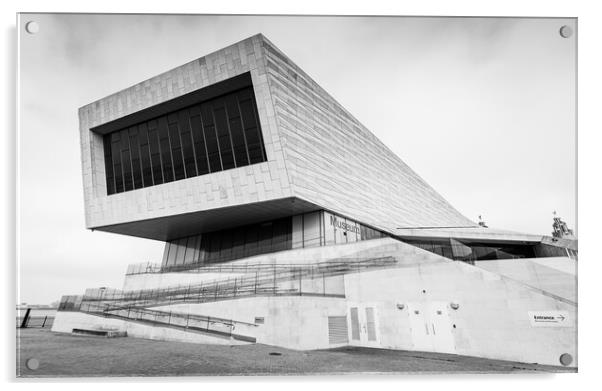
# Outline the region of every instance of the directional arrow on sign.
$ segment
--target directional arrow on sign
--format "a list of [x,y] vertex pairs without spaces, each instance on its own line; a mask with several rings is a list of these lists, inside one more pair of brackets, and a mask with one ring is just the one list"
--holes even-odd
[[570,327],[569,315],[567,311],[553,311],[529,311],[530,320],[532,326],[539,327]]

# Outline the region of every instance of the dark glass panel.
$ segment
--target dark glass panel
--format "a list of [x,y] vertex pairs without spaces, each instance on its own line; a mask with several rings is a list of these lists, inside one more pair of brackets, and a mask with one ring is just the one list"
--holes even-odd
[[138,126],[139,133],[140,151],[140,157],[142,170],[143,186],[146,187],[153,185],[152,171],[150,150],[149,145],[147,124],[145,123]]
[[211,235],[211,233],[201,234],[201,241],[200,254],[201,252],[203,258],[203,262],[209,262],[210,256]]
[[235,159],[237,167],[245,166],[249,164],[246,143],[242,126],[242,122],[240,116],[240,112],[237,100],[235,95],[231,95],[225,98],[226,102],[226,106],[230,127],[230,131],[232,139],[233,149]]
[[186,178],[197,176],[196,162],[193,146],[193,142],[191,132],[191,128],[189,120],[189,110],[181,110],[178,114],[178,122],[180,130],[180,134],[182,145],[182,150],[184,158],[184,166]]
[[[529,258],[536,257],[532,245],[485,243],[463,242],[452,239],[452,242],[445,240],[403,240],[410,244],[454,260],[468,262],[488,260],[524,258]],[[455,241],[455,245],[451,244]]]
[[104,137],[103,140],[104,155],[105,161],[106,183],[107,187],[107,194],[110,195],[115,193],[115,181],[113,163],[111,155],[111,141],[110,137]]
[[492,243],[479,243],[461,242],[465,245],[470,247],[473,251],[473,255],[474,259],[479,260],[511,259],[520,258],[533,258],[536,256],[532,245],[512,244],[502,243],[498,244]]
[[225,230],[221,232],[221,241],[220,260],[227,261],[232,259],[232,242],[233,230]]
[[217,131],[219,145],[222,162],[222,166],[224,170],[236,167],[235,166],[234,159],[232,152],[232,147],[227,119],[223,99],[218,100],[220,101],[214,103],[213,108],[215,123]]
[[204,235],[199,235],[198,238],[196,246],[196,256],[194,262],[203,263],[205,262],[205,258],[206,252],[203,246],[202,245],[202,240]]
[[129,143],[128,130],[124,130],[120,132],[121,134],[121,160],[123,172],[123,176],[124,188],[125,191],[133,190],[133,181],[130,150]]
[[121,152],[120,148],[121,142],[120,132],[116,132],[111,135],[111,151],[113,163],[115,180],[115,192],[119,193],[124,191],[123,184],[123,173],[121,165]]
[[203,133],[203,129],[201,121],[200,106],[195,106],[190,109],[190,121],[195,152],[198,174],[201,175],[209,172],[209,164],[207,158],[207,153],[205,145],[205,138]]
[[219,257],[221,248],[221,237],[220,232],[216,232],[209,234],[210,238],[209,237],[210,242],[209,246],[208,262],[215,262],[219,261]]
[[475,255],[476,260],[493,260],[497,259],[496,252],[494,248],[486,246],[473,246],[473,251]]
[[136,126],[129,129],[130,150],[132,166],[133,180],[134,189],[138,189],[143,187],[142,176],[142,170],[140,158],[139,142],[138,127]]
[[161,159],[161,152],[158,132],[156,119],[148,122],[148,129],[149,145],[151,157],[151,165],[152,169],[153,181],[155,185],[163,183],[163,175]]
[[168,125],[172,157],[174,168],[175,180],[185,179],[185,175],[182,151],[180,137],[178,122],[178,116],[175,114],[170,114],[168,117]]
[[210,167],[210,172],[222,171],[222,167],[221,163],[217,137],[213,117],[213,110],[211,104],[203,104],[201,107],[202,122],[203,126]]
[[157,122],[158,122],[159,145],[161,150],[163,171],[163,178],[165,183],[170,182],[174,180],[173,164],[172,162],[171,151],[168,128],[167,119],[166,117],[160,117]]
[[450,244],[445,244],[447,245],[442,246],[441,250],[442,252],[442,256],[449,259],[453,259],[453,252]]
[[258,163],[266,160],[263,154],[263,149],[260,132],[256,125],[257,124],[254,111],[253,101],[250,99],[240,99],[240,106],[245,137],[247,142],[248,152],[251,165],[252,164]]
[[290,217],[288,218],[280,219],[275,221],[273,226],[273,230],[272,245],[271,252],[287,250],[287,249],[292,248],[292,218]]
[[271,248],[273,231],[273,223],[271,222],[260,224],[259,229],[259,238],[258,247],[259,253],[266,252]]
[[254,255],[258,253],[257,248],[258,250],[258,231],[256,226],[247,226],[245,234],[245,241],[244,256],[246,257]]
[[240,227],[235,229],[233,233],[232,256],[233,260],[234,259],[242,258],[244,256],[245,236],[245,227]]
[[367,240],[368,238],[367,229],[368,228],[360,224],[360,234],[361,240]]

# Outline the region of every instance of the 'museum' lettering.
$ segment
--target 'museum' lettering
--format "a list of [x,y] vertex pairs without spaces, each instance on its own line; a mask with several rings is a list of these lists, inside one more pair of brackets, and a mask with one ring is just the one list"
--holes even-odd
[[341,220],[337,219],[337,217],[331,215],[330,218],[330,224],[336,228],[339,228],[349,232],[352,232],[358,234],[360,233],[360,229],[357,225],[353,225]]

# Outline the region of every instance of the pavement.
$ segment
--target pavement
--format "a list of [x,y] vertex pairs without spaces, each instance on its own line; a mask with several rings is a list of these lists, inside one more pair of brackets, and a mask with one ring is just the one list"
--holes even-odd
[[[17,376],[22,378],[43,377],[155,376],[159,377],[178,376],[269,375],[279,376],[286,375],[387,374],[494,373],[541,373],[576,372],[575,368],[539,365],[446,354],[351,347],[323,350],[297,351],[259,344],[231,346],[198,344],[149,340],[125,337],[112,338],[54,333],[47,329],[33,328],[29,329],[17,329]],[[26,367],[26,361],[33,358],[39,362],[38,368],[33,370]]]

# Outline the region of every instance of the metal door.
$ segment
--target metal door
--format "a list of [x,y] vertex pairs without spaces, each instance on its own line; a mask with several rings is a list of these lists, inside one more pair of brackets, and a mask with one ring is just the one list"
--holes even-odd
[[432,334],[431,337],[433,341],[433,346],[437,352],[450,353],[455,353],[455,344],[453,335],[451,322],[449,316],[447,302],[431,302],[429,306],[429,311]]
[[408,313],[411,333],[414,349],[418,351],[433,351],[433,342],[431,338],[431,332],[427,314],[425,312],[424,308],[429,307],[421,303],[408,303]]
[[378,320],[376,308],[375,304],[355,303],[350,303],[348,312],[349,316],[349,321],[351,333],[350,342],[353,345],[373,347],[377,347],[380,346],[378,327]]
[[408,313],[411,332],[414,349],[418,351],[429,351],[447,353],[455,353],[455,346],[451,323],[449,317],[446,302],[430,302],[428,303],[408,303]]

